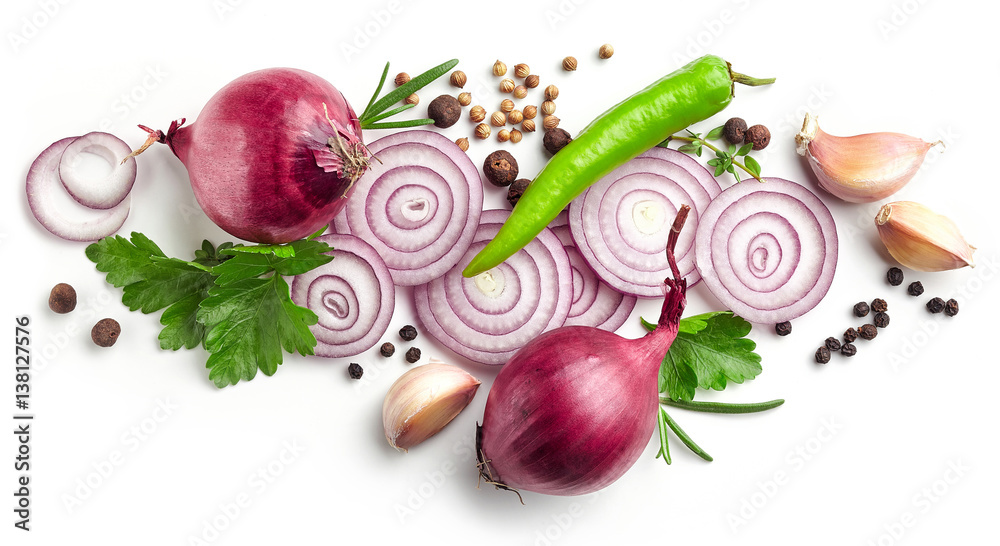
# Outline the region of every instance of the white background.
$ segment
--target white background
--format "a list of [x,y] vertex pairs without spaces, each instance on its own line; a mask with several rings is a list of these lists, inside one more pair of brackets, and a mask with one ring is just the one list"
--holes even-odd
[[[0,439],[2,534],[20,544],[221,544],[310,543],[523,544],[932,544],[995,543],[996,486],[995,315],[997,300],[995,93],[999,86],[994,3],[923,0],[812,2],[735,0],[672,2],[579,1],[357,3],[301,1],[98,2],[19,0],[2,3],[3,108],[0,243],[5,261],[1,318],[13,334],[15,316],[30,315],[36,360],[32,378],[31,533],[13,529],[15,436]],[[413,74],[457,56],[477,103],[493,111],[500,99],[489,71],[494,59],[528,63],[545,84],[558,84],[561,125],[574,133],[607,107],[691,59],[711,51],[744,73],[779,78],[771,88],[739,88],[730,108],[698,127],[708,130],[734,114],[771,127],[773,142],[760,156],[765,174],[815,184],[791,142],[806,109],[820,114],[823,128],[836,135],[890,130],[947,142],[899,197],[920,201],[955,219],[977,250],[977,268],[906,277],[923,281],[927,296],[958,297],[963,310],[956,318],[929,315],[920,301],[883,281],[890,262],[871,223],[878,205],[849,205],[822,194],[837,219],[841,261],[829,296],[780,340],[766,325],[753,329],[765,371],[756,380],[697,398],[735,402],[786,398],[783,408],[757,416],[671,413],[716,460],[706,464],[675,442],[671,467],[656,459],[655,440],[625,477],[597,495],[571,499],[526,494],[524,507],[511,494],[478,488],[470,444],[496,369],[469,364],[421,336],[423,353],[463,365],[484,382],[473,404],[442,433],[405,455],[391,450],[381,435],[380,410],[384,391],[406,367],[401,354],[384,361],[373,350],[355,359],[367,367],[366,382],[348,380],[344,362],[288,357],[277,374],[218,391],[208,379],[203,350],[167,352],[157,349],[158,317],[129,312],[83,254],[84,245],[59,240],[43,230],[27,212],[22,181],[34,156],[56,139],[105,128],[137,147],[143,137],[137,122],[164,129],[176,117],[194,118],[215,90],[245,72],[275,65],[308,69],[330,80],[359,110],[369,98],[385,60]],[[205,239],[230,239],[198,211],[182,164],[162,145],[140,157],[131,215],[121,232],[142,231],[171,255],[186,256]],[[816,346],[857,322],[849,313],[853,302],[887,298],[893,323],[851,360],[837,357],[824,368],[811,362]],[[77,312],[59,317],[46,309],[47,291],[57,282],[71,282],[82,298]],[[123,324],[122,338],[111,350],[94,347],[86,335],[94,320],[112,316]],[[529,177],[544,163],[539,133],[510,148]],[[0,418],[13,423],[13,347],[0,380]],[[408,291],[402,290],[386,340],[413,317]],[[720,307],[701,284],[689,296],[691,314]],[[654,317],[659,303],[642,302],[620,334],[637,337],[639,315]],[[497,143],[474,141],[469,154],[478,165]],[[579,58],[579,71],[565,74],[558,65],[565,54]],[[472,126],[465,120],[444,132],[451,138],[470,135]],[[614,58],[599,62],[595,51],[606,41],[615,46]],[[443,80],[420,94],[425,101],[450,89]],[[501,206],[502,192],[487,187],[487,208]],[[118,462],[106,478],[96,474],[111,458]],[[237,514],[230,505],[243,494],[246,501]],[[281,474],[262,482],[259,469]]]

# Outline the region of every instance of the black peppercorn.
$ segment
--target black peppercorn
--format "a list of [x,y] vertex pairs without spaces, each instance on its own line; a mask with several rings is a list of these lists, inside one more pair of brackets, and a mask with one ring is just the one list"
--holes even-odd
[[935,297],[927,302],[926,306],[928,310],[932,313],[940,313],[944,311],[945,305],[945,301],[939,297]]
[[858,302],[854,307],[854,312],[855,316],[860,318],[868,315],[870,310],[869,305],[865,302]]
[[872,311],[879,312],[887,312],[887,303],[884,299],[877,298],[872,301],[870,306]]
[[884,312],[877,312],[874,317],[873,321],[876,327],[880,328],[884,328],[888,326],[890,318],[888,314]]
[[830,350],[826,346],[822,346],[816,351],[815,356],[816,363],[825,364],[830,361]]
[[831,351],[836,351],[840,350],[841,346],[839,340],[833,337],[828,337],[825,341],[825,346]]
[[844,356],[850,357],[855,355],[857,351],[856,346],[852,343],[846,343],[841,346],[840,352]]
[[907,292],[908,294],[915,297],[922,295],[924,291],[924,287],[920,281],[916,281],[908,285]]
[[792,329],[792,324],[788,321],[784,321],[786,322],[776,323],[775,328],[776,334],[780,336],[786,336],[791,333]]
[[754,151],[763,149],[768,145],[771,137],[769,130],[763,125],[754,125],[746,130],[744,137],[744,143],[751,143]]
[[729,119],[725,124],[723,130],[723,135],[726,141],[734,145],[738,145],[743,143],[745,137],[745,133],[748,126],[743,118],[735,117]]
[[385,357],[389,357],[393,355],[395,351],[395,347],[392,343],[386,342],[381,345],[380,350],[380,354]]
[[518,179],[513,182],[508,189],[507,200],[511,207],[515,206],[532,180],[523,178],[522,179]]
[[887,273],[887,279],[890,285],[895,286],[899,286],[903,281],[903,273],[901,269],[897,267],[891,267]]
[[519,171],[517,162],[510,153],[504,150],[498,150],[488,155],[483,165],[483,169],[487,179],[494,185],[498,187],[505,187],[510,185],[517,177]]
[[847,344],[853,343],[858,337],[858,332],[855,328],[851,327],[846,330],[843,336],[844,340]]
[[110,347],[115,344],[120,334],[121,330],[120,324],[114,319],[110,318],[104,318],[97,322],[93,328],[91,334],[92,339],[95,344],[102,347]]
[[543,137],[543,144],[546,150],[551,154],[555,154],[573,140],[572,139],[567,131],[561,128],[556,128],[551,130],[546,131]]
[[954,316],[958,314],[959,310],[958,302],[954,299],[949,299],[945,304],[944,313],[949,316]]
[[62,314],[68,313],[74,310],[77,304],[77,295],[74,288],[70,285],[65,283],[59,283],[51,289],[48,301],[48,304],[51,310],[57,313]]
[[875,325],[871,324],[865,324],[858,328],[859,335],[862,339],[869,340],[874,339],[877,335],[877,329]]
[[418,361],[421,357],[421,353],[420,349],[415,347],[410,347],[412,348],[408,349],[405,355],[405,358],[408,363],[414,363]]
[[428,107],[428,117],[434,121],[434,125],[439,128],[447,128],[452,126],[461,118],[462,108],[458,100],[450,95],[444,94],[432,100]]
[[348,367],[348,373],[351,378],[356,380],[361,378],[363,374],[363,368],[357,363],[350,363]]
[[406,325],[400,329],[399,334],[402,339],[406,341],[410,341],[414,340],[417,336],[417,331],[414,326],[410,325]]

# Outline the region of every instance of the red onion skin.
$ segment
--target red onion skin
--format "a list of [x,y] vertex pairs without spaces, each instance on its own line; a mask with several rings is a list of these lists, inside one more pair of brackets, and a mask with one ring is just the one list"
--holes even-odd
[[[366,159],[360,124],[354,111],[340,92],[324,79],[305,71],[286,68],[272,68],[249,73],[229,83],[216,93],[204,107],[195,123],[183,127],[173,124],[164,139],[187,168],[196,199],[211,220],[235,237],[259,243],[284,243],[308,236],[330,221],[341,209],[352,188],[352,178],[345,170],[332,168],[339,159],[327,145],[330,138],[341,138],[345,147],[362,160]],[[321,157],[328,169],[319,164]]]
[[686,281],[667,279],[668,289],[657,328],[642,338],[629,340],[607,331],[585,326],[562,327],[541,335],[520,349],[499,373],[488,396],[481,432],[480,455],[488,463],[490,480],[508,488],[555,495],[583,495],[602,489],[620,478],[637,460],[653,434],[658,406],[658,377],[662,358],[677,335],[678,324],[685,305]]

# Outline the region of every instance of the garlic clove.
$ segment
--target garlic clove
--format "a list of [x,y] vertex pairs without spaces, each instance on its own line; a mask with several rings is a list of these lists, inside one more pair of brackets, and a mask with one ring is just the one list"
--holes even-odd
[[396,380],[387,392],[383,405],[382,416],[386,440],[396,449],[404,452],[437,433],[460,413],[471,401],[477,392],[480,382],[459,367],[431,359],[430,363],[410,369]]
[[890,196],[900,189],[914,177],[930,148],[940,142],[930,143],[904,134],[883,132],[844,137],[833,136],[822,131],[815,116],[806,114],[802,129],[796,136],[797,152],[806,157],[822,188],[832,194],[848,202],[862,203],[873,202]]
[[928,272],[950,270],[968,266],[974,267],[973,254],[975,247],[968,244],[953,221],[946,217],[938,214],[921,204],[908,201],[897,201],[882,206],[875,218],[879,236],[889,252],[900,264],[915,270]]

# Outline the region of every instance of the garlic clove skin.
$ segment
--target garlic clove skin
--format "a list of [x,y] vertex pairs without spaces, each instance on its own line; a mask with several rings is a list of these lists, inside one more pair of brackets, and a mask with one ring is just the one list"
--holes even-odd
[[387,392],[383,405],[382,414],[385,436],[391,446],[404,452],[437,433],[460,413],[473,399],[481,382],[460,368],[432,359],[430,363],[410,369],[396,380]]
[[898,133],[881,132],[845,137],[833,136],[822,131],[815,116],[806,114],[802,129],[796,136],[797,152],[806,157],[822,188],[833,195],[849,202],[860,203],[874,202],[891,196],[911,180],[920,168],[929,149],[940,142],[928,143],[918,138]]
[[973,254],[975,247],[968,244],[953,221],[916,202],[898,201],[882,206],[875,218],[879,236],[889,252],[899,263],[911,269],[928,272],[951,270],[967,266],[974,267]]

